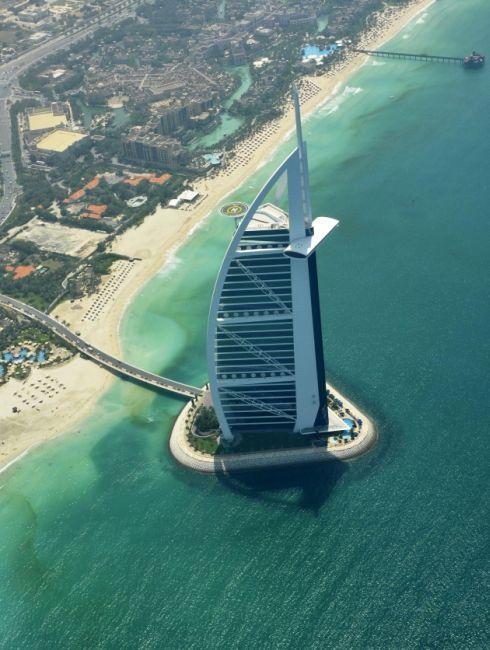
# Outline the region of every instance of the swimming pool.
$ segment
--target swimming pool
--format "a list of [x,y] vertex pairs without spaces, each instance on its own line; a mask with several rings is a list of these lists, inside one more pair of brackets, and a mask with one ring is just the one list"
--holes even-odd
[[307,44],[303,46],[301,52],[304,61],[308,61],[307,60],[330,56],[337,48],[337,44],[333,44],[322,50],[319,46]]

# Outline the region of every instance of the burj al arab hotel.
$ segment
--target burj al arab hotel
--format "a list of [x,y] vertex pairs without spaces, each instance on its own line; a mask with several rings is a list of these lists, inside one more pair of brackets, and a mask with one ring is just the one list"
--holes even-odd
[[[223,442],[232,443],[246,435],[260,435],[268,432],[306,434],[323,433],[345,429],[345,423],[327,407],[316,254],[317,249],[337,225],[337,220],[322,216],[312,219],[306,145],[303,141],[298,93],[294,88],[293,97],[296,117],[297,147],[272,175],[252,203],[238,226],[219,271],[211,303],[208,326],[207,355],[209,381],[212,401],[220,424]],[[288,213],[264,200],[282,185],[287,193]]]

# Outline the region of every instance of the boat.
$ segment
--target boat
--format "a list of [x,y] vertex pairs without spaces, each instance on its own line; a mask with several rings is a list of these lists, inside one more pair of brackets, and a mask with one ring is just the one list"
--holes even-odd
[[463,59],[463,64],[465,68],[470,69],[478,69],[483,67],[485,63],[485,56],[475,51],[471,55],[467,56]]

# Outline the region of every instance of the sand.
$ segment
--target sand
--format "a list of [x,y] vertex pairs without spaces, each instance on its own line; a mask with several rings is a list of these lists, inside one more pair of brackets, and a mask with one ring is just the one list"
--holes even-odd
[[74,256],[81,258],[87,257],[96,250],[97,245],[107,237],[105,233],[79,228],[65,226],[60,223],[47,223],[37,218],[31,220],[24,230],[11,241],[20,240],[34,242],[41,250]]
[[[109,387],[112,381],[112,376],[91,362],[77,358],[67,363],[49,368],[35,368],[27,381],[23,382],[11,379],[0,390],[0,467],[4,467],[27,450],[59,435],[76,421],[87,417],[93,409],[95,401],[94,394],[98,395]],[[19,409],[19,413],[12,413],[13,406]]]
[[[293,129],[294,117],[290,108],[282,118],[267,125],[259,132],[240,143],[226,168],[214,177],[201,180],[194,187],[205,196],[196,206],[180,210],[159,208],[137,228],[125,232],[112,243],[113,252],[130,256],[134,261],[117,263],[96,294],[76,301],[63,303],[54,310],[54,315],[94,345],[114,355],[120,355],[119,325],[127,306],[136,293],[163,267],[177,247],[182,244],[196,226],[218,206],[267,160]],[[12,381],[0,389],[0,468],[4,469],[30,449],[65,432],[75,431],[78,424],[92,412],[102,393],[111,385],[114,377],[90,362],[82,360],[78,357],[58,368],[36,369],[23,384]],[[301,90],[302,112],[305,118],[331,97],[366,60],[365,55],[353,55],[349,60],[323,76],[304,78]],[[427,9],[436,0],[417,0],[404,9],[388,9],[382,16],[376,28],[365,35],[360,46],[366,49],[376,49],[396,35],[413,18]],[[13,394],[20,391],[26,394],[42,386],[46,392],[50,380],[52,376],[66,388],[39,394],[43,402],[41,411],[26,405]],[[20,413],[12,413],[14,405],[21,409]]]

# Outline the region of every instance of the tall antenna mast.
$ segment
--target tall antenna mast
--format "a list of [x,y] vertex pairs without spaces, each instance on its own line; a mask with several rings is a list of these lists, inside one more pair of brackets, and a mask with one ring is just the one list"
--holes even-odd
[[292,85],[292,96],[295,113],[296,129],[300,167],[301,202],[306,234],[313,234],[311,204],[307,156],[306,148],[306,144],[303,139],[302,132],[301,114],[299,93],[295,84]]

